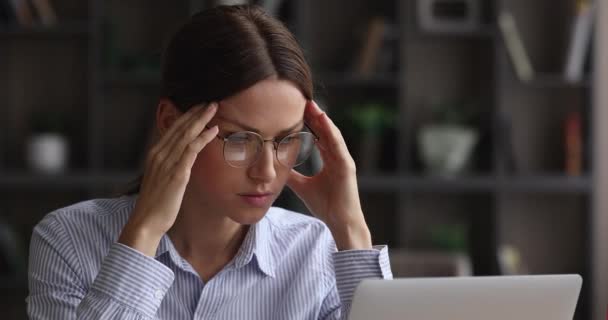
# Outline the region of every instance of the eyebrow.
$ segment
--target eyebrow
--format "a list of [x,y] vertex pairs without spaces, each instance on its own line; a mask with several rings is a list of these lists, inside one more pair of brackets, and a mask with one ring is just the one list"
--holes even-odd
[[[217,115],[214,117],[223,121],[237,126],[244,130],[254,132],[260,134],[260,130],[257,129],[243,124],[236,120],[227,119],[219,115]],[[293,132],[296,128],[302,125],[303,125],[303,119],[301,120],[295,124],[279,132],[279,135],[281,135]]]

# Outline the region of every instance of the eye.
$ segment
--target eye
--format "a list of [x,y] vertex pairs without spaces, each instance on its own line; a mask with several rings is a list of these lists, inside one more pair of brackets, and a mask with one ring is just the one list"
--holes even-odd
[[230,143],[239,144],[246,144],[251,141],[253,140],[252,136],[249,134],[241,132],[236,132],[238,133],[233,133],[228,136],[227,139]]
[[285,137],[281,140],[281,143],[284,144],[297,143],[300,139],[300,135],[298,134],[292,134]]

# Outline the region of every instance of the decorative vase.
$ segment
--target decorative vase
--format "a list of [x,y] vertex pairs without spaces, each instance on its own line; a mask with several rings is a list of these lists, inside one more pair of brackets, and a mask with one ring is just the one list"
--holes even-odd
[[462,173],[466,168],[470,160],[472,151],[478,140],[478,133],[475,129],[467,127],[454,125],[429,125],[421,129],[418,136],[418,143],[422,161],[427,170],[430,174],[451,176]]
[[67,166],[68,156],[68,144],[67,140],[63,135],[54,133],[40,133],[30,137],[27,148],[27,157],[28,163],[31,169],[39,172],[52,174],[61,172],[65,170]]

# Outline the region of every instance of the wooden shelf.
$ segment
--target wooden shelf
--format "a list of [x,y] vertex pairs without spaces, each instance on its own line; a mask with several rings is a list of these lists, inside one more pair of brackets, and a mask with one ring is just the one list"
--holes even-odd
[[587,176],[575,177],[554,175],[552,176],[513,177],[499,180],[497,191],[504,192],[540,193],[577,193],[581,194],[590,193],[592,189],[592,182],[591,178]]
[[50,27],[44,26],[35,26],[29,27],[13,26],[0,27],[0,38],[43,38],[41,39],[54,38],[79,37],[88,36],[91,32],[91,30],[88,22],[84,21],[74,21],[70,22],[63,22],[55,26]]
[[591,179],[587,177],[572,177],[556,175],[539,176],[517,177],[473,176],[468,176],[448,178],[440,177],[385,175],[379,176],[363,175],[358,178],[360,190],[370,192],[400,191],[411,192],[469,193],[492,193],[496,192],[519,193],[552,193],[583,194],[591,192]]
[[495,185],[495,179],[490,177],[473,177],[445,178],[434,177],[395,175],[374,176],[370,175],[363,175],[359,177],[359,189],[366,191],[416,191],[425,192],[429,191],[436,192],[469,192],[473,191],[480,192],[488,192],[492,191]]
[[528,81],[523,81],[522,83],[533,88],[542,89],[550,89],[581,88],[585,88],[590,86],[590,81],[587,77],[581,81],[576,82],[572,82],[565,79],[563,75],[557,73],[553,74],[547,73],[543,73],[539,74],[536,74],[532,80]]
[[[359,175],[358,182],[360,190],[366,192],[426,192],[459,193],[509,192],[518,193],[579,193],[584,194],[591,191],[591,179],[585,176],[581,177],[572,177],[556,175],[517,177],[471,176],[456,177],[452,178],[381,174],[383,175]],[[136,178],[138,174],[133,171],[117,171],[81,172],[77,171],[53,175],[28,172],[14,173],[0,173],[0,188],[39,188],[43,189],[56,188],[104,187],[125,184]]]
[[58,174],[42,174],[31,172],[22,172],[18,173],[0,172],[0,188],[17,188],[40,189],[68,189],[94,187],[110,187],[125,184],[137,177],[137,173],[133,172],[122,172],[118,171],[102,172],[88,172],[84,171],[80,172],[77,171]]

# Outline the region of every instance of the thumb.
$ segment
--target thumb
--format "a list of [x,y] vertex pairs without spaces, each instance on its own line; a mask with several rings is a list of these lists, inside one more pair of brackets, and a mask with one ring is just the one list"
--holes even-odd
[[303,200],[305,196],[307,188],[307,183],[310,178],[301,174],[292,168],[287,181],[287,186],[295,192],[295,194]]

